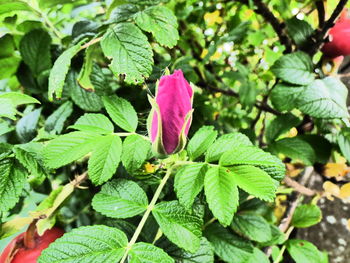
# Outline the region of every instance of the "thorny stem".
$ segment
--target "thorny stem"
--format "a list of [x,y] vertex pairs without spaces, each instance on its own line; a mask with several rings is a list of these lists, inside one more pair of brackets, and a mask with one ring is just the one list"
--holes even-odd
[[149,216],[151,212],[154,208],[157,201],[168,179],[169,179],[172,172],[172,168],[169,168],[160,183],[149,205],[148,205],[147,209],[142,218],[133,235],[127,246],[124,254],[122,259],[121,259],[120,263],[124,263],[127,258],[128,254],[130,250],[137,240]]

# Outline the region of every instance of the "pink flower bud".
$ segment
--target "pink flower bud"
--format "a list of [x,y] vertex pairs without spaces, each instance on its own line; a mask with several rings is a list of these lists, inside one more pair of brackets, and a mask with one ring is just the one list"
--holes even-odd
[[154,151],[161,155],[166,155],[176,153],[182,150],[186,143],[188,131],[192,120],[192,111],[193,91],[191,86],[184,77],[182,70],[175,70],[173,74],[162,76],[156,89],[156,94],[155,99],[149,98],[150,102],[152,105],[152,110],[148,122],[148,128]]
[[347,16],[347,12],[348,11],[344,10],[341,16],[334,26],[329,32],[329,42],[325,43],[322,49],[322,51],[326,57],[330,58],[334,58],[340,56],[345,56],[350,55],[350,20]]

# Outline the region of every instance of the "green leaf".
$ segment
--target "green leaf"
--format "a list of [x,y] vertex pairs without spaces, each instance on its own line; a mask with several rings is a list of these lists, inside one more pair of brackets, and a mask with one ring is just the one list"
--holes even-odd
[[287,31],[288,33],[294,41],[298,46],[303,46],[308,43],[307,42],[314,31],[310,24],[307,22],[303,20],[301,20],[295,17],[292,18],[287,20],[286,19]]
[[129,173],[133,173],[134,171],[138,170],[147,159],[151,151],[151,145],[150,141],[137,134],[136,134],[128,136],[124,141],[123,144],[123,150],[121,159],[124,166]]
[[203,126],[198,130],[190,140],[187,146],[187,151],[191,160],[194,160],[201,156],[215,140],[217,136],[217,131],[215,131],[213,126]]
[[28,142],[32,140],[36,135],[37,131],[36,130],[39,120],[41,112],[41,108],[33,110],[24,116],[17,122],[16,127],[16,133],[21,142]]
[[12,154],[13,146],[13,145],[6,143],[0,143],[0,160],[1,160],[8,157]]
[[196,252],[200,245],[200,240],[202,233],[201,229],[202,225],[202,221],[196,214],[191,214],[182,206],[176,201],[171,201],[167,202],[162,202],[156,205],[152,213],[160,227],[162,231],[169,240],[181,248],[193,253]]
[[[202,237],[199,249],[194,253],[190,253],[184,250],[179,248],[171,243],[167,240],[163,239],[165,241],[160,244],[167,252],[171,257],[175,259],[177,263],[214,263],[214,255],[213,248],[209,242],[205,237]],[[157,244],[158,246],[158,241]]]
[[217,139],[208,149],[206,153],[206,160],[207,162],[211,162],[218,161],[223,153],[233,148],[234,147],[242,146],[247,146],[252,145],[252,144],[248,137],[240,133],[230,133],[222,136]]
[[27,33],[35,29],[42,29],[43,27],[43,23],[37,20],[25,20],[17,25],[16,30],[21,31],[19,32]]
[[93,59],[95,47],[97,45],[92,45],[87,48],[85,52],[84,63],[78,76],[77,82],[78,82],[81,87],[88,91],[94,91],[95,89],[91,81],[90,76],[92,72],[93,68]]
[[163,2],[165,2],[168,0],[128,0],[129,3],[136,4],[139,6],[148,6],[157,5]]
[[282,135],[287,132],[292,128],[295,127],[300,124],[301,120],[297,117],[290,113],[289,113],[278,116],[276,116],[269,124],[266,129],[266,133],[265,134],[267,142],[270,143],[275,140],[281,135]]
[[32,11],[31,7],[25,2],[18,0],[6,1],[8,0],[0,0],[0,15],[15,11]]
[[36,99],[28,95],[18,92],[5,92],[7,93],[0,94],[0,99],[6,99],[10,100],[15,107],[19,106],[17,105],[28,104],[36,103],[40,104],[40,102]]
[[283,244],[286,240],[287,239],[286,236],[277,226],[270,224],[271,235],[272,235],[271,239],[266,242],[262,242],[259,244],[263,247],[275,245],[279,244]]
[[55,94],[57,99],[61,98],[64,84],[69,68],[71,64],[71,60],[80,50],[82,43],[83,45],[83,40],[77,44],[64,51],[57,59],[54,64],[50,72],[49,80],[48,95],[49,100],[52,101],[53,99],[53,95]]
[[246,263],[253,253],[253,247],[250,242],[230,232],[226,229],[222,227],[218,224],[215,223],[208,226],[205,230],[204,234],[207,238],[214,248],[214,253],[218,255],[223,261],[230,263]]
[[322,80],[318,79],[313,81],[310,85],[306,87],[304,91],[298,98],[298,108],[304,113],[308,114],[313,117],[320,118],[338,118],[349,117],[349,115],[346,104],[346,101],[348,93],[346,86],[337,78],[333,77],[328,77]]
[[249,259],[250,260],[246,262],[249,263],[258,263],[256,262],[263,263],[270,263],[270,262],[267,256],[259,249],[258,248],[254,247],[253,254]]
[[103,137],[95,133],[81,132],[73,132],[58,137],[58,138],[51,140],[48,144],[44,149],[43,153],[44,159],[45,164],[50,168],[58,168],[77,160],[81,158],[90,152],[96,147],[96,143]]
[[38,1],[40,8],[44,9],[47,8],[52,8],[57,6],[58,5],[63,5],[67,3],[72,3],[75,1],[73,0],[38,0]]
[[84,89],[79,86],[76,77],[77,79],[77,73],[74,71],[70,71],[67,76],[66,86],[65,89],[67,88],[74,103],[80,108],[86,111],[91,111],[96,112],[100,111],[103,105],[101,98],[96,94],[97,93],[92,91],[88,91]]
[[167,8],[163,6],[154,6],[147,8],[143,11],[137,13],[135,17],[136,24],[143,30],[151,33],[160,44],[166,46],[170,48],[174,47],[179,39],[177,19],[173,12]]
[[288,54],[283,56],[275,62],[275,64],[271,67],[271,71],[279,78],[289,83],[299,85],[307,85],[311,83],[314,79],[313,68],[313,64],[311,59],[306,53],[298,51],[294,53]]
[[348,162],[350,162],[350,128],[342,128],[342,129],[338,135],[337,138],[338,144],[340,148],[341,152]]
[[320,209],[317,205],[309,204],[305,204],[297,207],[293,215],[291,224],[296,227],[300,228],[304,228],[309,227],[316,224],[320,222],[322,218],[322,213]]
[[269,241],[272,237],[270,226],[269,224],[262,216],[251,213],[243,213],[241,214],[236,214],[233,219],[231,226],[233,230],[239,234],[239,235],[244,236],[251,240],[259,242],[265,242]]
[[321,252],[311,243],[307,241],[303,240],[293,239],[291,239],[287,241],[286,246],[289,253],[293,259],[297,263],[317,263],[322,262],[321,260],[322,256]]
[[44,211],[48,209],[53,207],[57,201],[57,199],[62,192],[62,191],[66,190],[64,188],[64,186],[59,186],[59,187],[51,191],[49,195],[39,204],[35,210],[36,212],[40,211]]
[[70,128],[82,131],[99,133],[100,134],[108,134],[113,133],[114,129],[114,127],[111,121],[104,115],[102,114],[86,113],[78,119],[75,123],[74,125],[68,127]]
[[110,66],[113,73],[118,76],[123,74],[125,78],[125,82],[132,84],[142,83],[151,73],[153,63],[152,50],[147,38],[138,27],[131,23],[119,23],[116,25],[108,29],[101,42],[101,46],[105,56],[112,59]]
[[306,134],[302,135],[297,136],[303,140],[310,144],[313,149],[315,153],[315,162],[318,162],[324,164],[328,163],[331,156],[332,149],[332,145],[324,136],[313,134]]
[[14,206],[18,201],[24,187],[26,179],[26,174],[24,170],[20,164],[13,159],[10,158],[0,159],[0,212],[5,212]]
[[206,197],[209,207],[213,214],[219,221],[222,225],[226,226],[230,224],[232,220],[233,216],[237,209],[239,200],[238,190],[235,182],[234,177],[227,168],[219,167],[211,167],[206,173],[204,181],[204,188]]
[[309,143],[298,136],[299,137],[285,138],[277,141],[270,145],[269,148],[270,151],[276,154],[281,153],[292,159],[296,160],[300,160],[304,162],[306,165],[311,165],[315,162],[316,158],[315,152],[313,148]]
[[67,192],[67,187],[60,186],[50,192],[49,196],[44,199],[38,206],[35,211],[35,212],[39,212],[45,214],[47,217],[39,220],[36,224],[37,231],[39,235],[43,235],[43,233],[47,230],[52,228],[56,223],[57,219],[55,211],[62,203],[65,199],[73,190],[71,187]]
[[285,172],[285,165],[281,161],[281,160],[267,152],[253,146],[240,146],[233,149],[224,153],[221,157],[219,163],[223,166],[248,165],[256,166],[256,167],[260,168],[272,176],[274,179],[279,180],[283,179]]
[[73,110],[73,106],[72,102],[68,101],[64,103],[58,108],[46,119],[45,124],[45,130],[50,133],[56,134],[60,134],[62,132],[64,124],[68,117],[72,114]]
[[267,201],[272,201],[275,196],[276,187],[274,182],[268,174],[262,170],[253,166],[247,165],[241,165],[239,166],[235,166],[230,168],[231,172],[234,177],[234,181],[236,182],[238,186],[248,193],[260,199]]
[[18,56],[14,55],[13,56],[4,58],[0,58],[0,68],[2,69],[0,72],[0,79],[10,78],[17,70],[19,64],[21,60]]
[[137,114],[132,105],[126,100],[115,95],[107,97],[103,97],[103,103],[109,115],[116,124],[123,129],[129,132],[135,132],[137,127],[138,121]]
[[17,145],[13,148],[15,154],[15,158],[29,171],[31,175],[28,179],[29,183],[34,183],[37,185],[41,184],[46,177],[47,173],[42,161],[41,151],[43,146],[39,143],[33,143]]
[[50,48],[51,42],[51,38],[49,34],[45,31],[41,29],[37,29],[31,31],[24,36],[21,40],[19,48],[23,61],[28,65],[31,71],[35,77],[39,76],[43,72],[50,69],[52,65],[51,58]]
[[244,21],[235,26],[228,34],[220,38],[219,43],[221,44],[223,43],[232,41],[237,42],[245,38],[243,37],[249,32],[249,28],[251,24],[251,22],[249,21]]
[[[14,130],[14,128],[10,126],[8,122],[7,121],[3,121],[1,122],[0,123],[0,136],[1,136]],[[0,102],[1,104],[1,99]]]
[[2,105],[2,107],[0,109],[0,117],[5,117],[13,120],[17,119],[15,118],[16,112],[16,107],[12,102],[11,100],[6,98],[1,98],[0,96],[0,105]]
[[271,98],[272,105],[278,110],[281,111],[289,111],[297,107],[298,106],[297,102],[302,93],[305,89],[305,87],[303,86],[294,86],[290,84],[286,83],[279,83],[272,89],[270,98]]
[[139,10],[139,9],[136,5],[130,4],[124,4],[120,5],[111,12],[110,17],[108,21],[110,23],[117,23],[124,22],[128,20],[136,14]]
[[126,235],[121,231],[115,228],[99,225],[92,226],[86,226],[75,229],[58,239],[42,252],[37,263],[57,263],[61,262],[70,263],[89,263],[93,262],[114,263],[119,261],[123,255],[128,242]]
[[147,209],[148,204],[148,200],[146,195],[142,188],[136,183],[132,181],[123,179],[118,179],[107,183],[103,186],[100,192],[94,196],[92,203],[94,209],[99,212],[109,217],[116,218],[127,218],[132,217],[139,214],[143,212]]
[[16,47],[15,46],[14,40],[12,35],[8,34],[6,34],[0,37],[0,45],[2,48],[0,51],[0,58],[8,57],[12,56],[14,52]]
[[191,208],[196,196],[199,194],[203,187],[204,183],[204,177],[207,170],[207,166],[203,163],[197,163],[193,164],[184,166],[179,169],[175,176],[174,185],[176,193],[180,203],[187,209]]
[[116,171],[119,164],[122,151],[122,142],[119,136],[113,135],[107,135],[97,141],[95,147],[96,147],[91,156],[88,163],[88,171],[90,180],[96,185],[100,185],[110,179]]
[[129,252],[129,254],[131,257],[130,263],[139,263],[143,262],[152,263],[173,263],[174,261],[171,257],[160,248],[157,247],[151,244],[140,242],[138,243],[134,244]]

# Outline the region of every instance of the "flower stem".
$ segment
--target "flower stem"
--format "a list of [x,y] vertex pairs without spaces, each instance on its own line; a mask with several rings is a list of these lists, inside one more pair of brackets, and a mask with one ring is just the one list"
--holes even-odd
[[26,232],[25,232],[23,241],[24,243],[24,247],[28,249],[32,249],[36,247],[35,234],[36,236],[36,226],[37,220],[34,220],[29,226]]
[[283,245],[277,257],[273,262],[274,263],[279,263],[282,259],[283,255],[284,251],[285,253],[286,245]]
[[172,172],[172,168],[169,168],[160,183],[150,203],[147,208],[147,209],[142,218],[132,237],[127,246],[124,254],[122,259],[121,259],[120,263],[124,263],[127,257],[130,250],[137,240],[152,210],[153,210],[156,203],[161,193],[161,192],[170,176]]
[[[279,263],[281,261],[286,248],[286,245],[283,245],[277,257],[274,261],[273,263]],[[293,225],[292,227],[291,227],[286,231],[285,236],[285,237],[287,241],[290,235],[294,229]]]

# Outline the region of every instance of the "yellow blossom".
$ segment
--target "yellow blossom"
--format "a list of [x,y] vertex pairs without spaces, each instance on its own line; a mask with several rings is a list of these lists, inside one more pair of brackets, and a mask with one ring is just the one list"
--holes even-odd
[[204,15],[204,19],[208,26],[212,26],[216,23],[218,24],[222,24],[223,20],[221,16],[220,18],[220,12],[219,10],[215,10],[215,11],[211,13],[207,13]]

